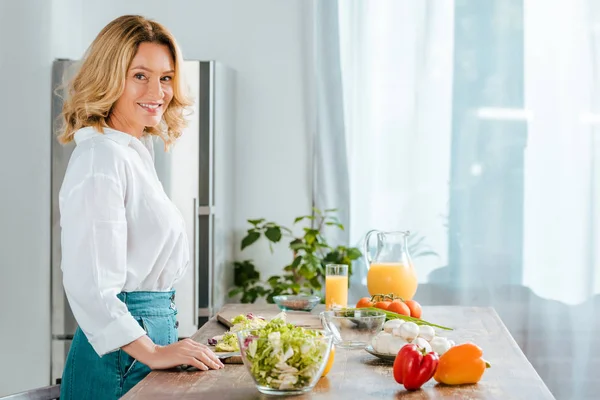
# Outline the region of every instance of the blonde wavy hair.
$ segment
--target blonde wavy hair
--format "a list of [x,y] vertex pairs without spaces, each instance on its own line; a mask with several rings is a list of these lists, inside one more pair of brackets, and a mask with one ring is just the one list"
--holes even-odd
[[98,132],[103,132],[103,127],[108,127],[107,123],[114,105],[124,91],[127,72],[140,44],[146,42],[156,43],[166,45],[172,54],[174,66],[173,89],[173,97],[163,115],[161,123],[156,127],[146,127],[145,132],[162,138],[166,150],[179,137],[187,124],[183,113],[193,103],[188,95],[182,76],[182,55],[173,35],[161,24],[137,15],[125,15],[114,20],[104,27],[89,47],[75,76],[66,86],[66,95],[61,116],[62,122],[57,139],[63,144],[71,142],[76,131],[83,127],[93,126]]

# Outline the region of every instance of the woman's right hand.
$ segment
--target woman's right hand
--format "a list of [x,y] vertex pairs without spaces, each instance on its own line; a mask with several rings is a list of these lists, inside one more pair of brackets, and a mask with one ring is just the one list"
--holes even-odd
[[219,369],[224,368],[223,364],[211,350],[205,345],[199,343],[191,339],[187,338],[166,346],[156,346],[152,356],[147,364],[152,369],[166,369],[176,367],[182,365],[187,365],[195,367],[200,370]]

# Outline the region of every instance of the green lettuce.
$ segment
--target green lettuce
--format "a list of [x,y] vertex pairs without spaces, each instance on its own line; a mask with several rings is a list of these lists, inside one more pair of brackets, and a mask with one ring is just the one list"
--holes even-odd
[[233,318],[231,321],[233,325],[230,329],[222,338],[218,340],[214,350],[217,352],[230,352],[239,351],[239,347],[236,332],[243,330],[260,328],[265,326],[268,322],[263,318],[250,313],[245,315],[241,314]]
[[326,341],[319,339],[323,336],[316,331],[304,329],[285,322],[285,315],[279,315],[263,327],[252,331],[252,335],[246,341],[245,351],[247,360],[251,363],[250,370],[259,385],[282,390],[306,387],[315,377],[323,363],[323,358],[329,356],[327,349],[328,345]]

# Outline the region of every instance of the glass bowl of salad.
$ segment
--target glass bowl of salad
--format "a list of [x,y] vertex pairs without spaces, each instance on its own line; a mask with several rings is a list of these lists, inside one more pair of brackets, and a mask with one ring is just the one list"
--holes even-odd
[[258,390],[263,394],[276,395],[293,395],[308,392],[312,390],[321,376],[327,363],[332,345],[332,335],[328,332],[297,327],[280,319],[273,319],[264,328],[239,331],[237,335],[242,359],[255,383]]

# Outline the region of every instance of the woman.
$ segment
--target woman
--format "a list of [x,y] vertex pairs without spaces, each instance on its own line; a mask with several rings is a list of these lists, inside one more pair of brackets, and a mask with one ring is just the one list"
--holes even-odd
[[190,103],[184,92],[181,73],[182,57],[174,38],[162,25],[139,16],[123,16],[109,23],[99,34],[89,48],[79,71],[70,84],[63,110],[64,128],[59,137],[61,143],[75,141],[76,147],[71,157],[59,196],[62,233],[62,260],[63,282],[69,303],[79,326],[73,340],[62,377],[61,399],[118,399],[154,369],[164,369],[186,364],[202,370],[223,368],[222,364],[209,348],[189,339],[178,341],[173,285],[183,274],[189,262],[188,242],[182,216],[163,191],[154,167],[151,135],[160,136],[167,147],[179,137],[185,124],[183,112]]

